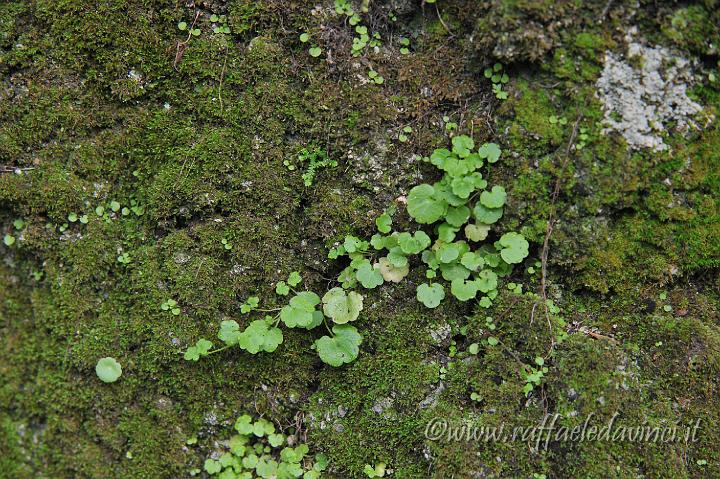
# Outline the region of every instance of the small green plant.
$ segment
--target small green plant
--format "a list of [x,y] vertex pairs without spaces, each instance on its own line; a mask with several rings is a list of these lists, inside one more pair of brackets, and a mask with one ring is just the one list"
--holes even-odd
[[494,322],[493,318],[488,316],[488,317],[485,318],[485,324],[486,328],[490,331],[492,331],[496,330],[496,326],[494,323]]
[[223,246],[225,250],[232,250],[233,247],[231,243],[225,238],[223,238],[222,240],[221,238],[221,243]]
[[555,115],[551,115],[548,119],[549,123],[553,125],[558,125],[563,126],[567,125],[568,121],[566,117],[558,117]]
[[14,244],[16,240],[15,237],[10,234],[6,234],[3,239],[3,243],[7,246],[9,247],[13,245]]
[[383,77],[377,72],[373,69],[371,68],[368,72],[368,77],[376,84],[383,84],[384,82],[384,77]]
[[408,135],[412,133],[413,131],[412,127],[408,126],[406,126],[402,129],[402,133],[399,134],[398,139],[399,141],[403,143],[407,142],[409,138]]
[[184,359],[190,361],[198,361],[200,357],[207,356],[210,352],[212,348],[213,344],[209,341],[205,339],[199,339],[194,346],[189,347],[184,354]]
[[450,121],[451,120],[449,116],[445,115],[442,119],[444,126],[446,132],[450,133],[458,129],[458,124],[454,122]]
[[[243,331],[236,320],[226,320],[221,322],[218,337],[226,346],[211,351],[213,344],[203,338],[185,352],[185,360],[197,361],[201,357],[233,347],[238,347],[252,354],[275,351],[283,341],[282,330],[278,327],[281,322],[288,328],[297,328],[312,329],[324,324],[330,334],[317,339],[311,348],[316,350],[323,361],[333,366],[339,366],[352,361],[357,357],[362,338],[355,327],[345,324],[357,319],[362,308],[363,299],[360,294],[352,292],[347,295],[341,288],[333,288],[321,298],[311,291],[293,291],[294,295],[284,307],[265,311],[276,312],[275,316],[265,315],[263,319],[253,320]],[[292,272],[286,281],[279,282],[276,292],[282,296],[289,294],[291,286],[298,286],[302,279],[298,272]],[[241,307],[241,312],[248,313],[258,309],[259,298],[253,295]],[[331,330],[328,324],[328,320],[335,324]],[[317,309],[322,302],[323,311]]]
[[[434,185],[422,184],[411,189],[407,198],[407,212],[420,224],[437,225],[438,238],[434,241],[423,231],[410,232],[395,232],[386,236],[376,234],[369,242],[347,235],[344,244],[330,250],[329,258],[348,255],[351,261],[338,279],[344,287],[351,288],[358,283],[367,289],[379,286],[385,281],[379,270],[379,262],[374,264],[369,260],[373,257],[370,247],[377,251],[388,250],[384,260],[394,267],[402,268],[408,265],[408,256],[421,254],[421,259],[433,273],[425,275],[432,279],[439,273],[450,285],[450,293],[461,301],[472,300],[479,293],[485,294],[479,304],[488,308],[497,293],[498,278],[509,275],[513,265],[521,262],[528,254],[529,243],[517,232],[504,233],[492,246],[487,244],[476,250],[472,249],[468,241],[457,240],[458,233],[465,227],[466,239],[473,243],[485,238],[492,225],[501,217],[507,194],[501,186],[495,185],[490,190],[478,169],[486,163],[498,162],[501,152],[497,145],[489,143],[483,145],[474,153],[474,142],[467,135],[453,138],[453,150],[438,149],[426,160],[445,172],[443,179]],[[445,287],[437,282],[420,285],[417,289],[417,299],[430,308],[437,307],[445,297]],[[467,204],[471,197],[480,198],[472,209]],[[466,224],[474,217],[476,224]]]
[[578,137],[578,141],[575,145],[576,150],[581,150],[585,148],[590,139],[587,128],[580,128],[579,131]]
[[102,382],[111,383],[117,381],[122,373],[122,367],[113,357],[104,357],[97,362],[95,370],[98,377]]
[[392,232],[392,217],[395,213],[396,209],[394,205],[391,205],[389,208],[385,209],[383,213],[377,218],[375,222],[377,228],[380,233],[385,234]]
[[123,252],[117,257],[117,261],[122,264],[126,265],[130,264],[132,260],[128,252]]
[[251,296],[240,306],[240,310],[242,314],[246,314],[256,309],[259,305],[259,297],[255,296]]
[[508,93],[503,89],[503,85],[509,83],[509,76],[503,71],[504,69],[503,65],[499,63],[495,63],[493,66],[484,70],[484,76],[491,80],[493,92],[498,99],[505,100],[508,98]]
[[[234,427],[236,433],[226,441],[226,451],[221,454],[205,459],[203,469],[208,475],[222,479],[251,479],[257,477],[267,479],[295,478],[312,479],[319,479],[329,464],[325,454],[318,454],[313,457],[309,456],[309,447],[303,443],[293,447],[284,434],[277,432],[274,424],[263,418],[255,419],[247,414],[243,414],[236,421]],[[200,470],[195,470],[195,475],[199,474]]]
[[178,306],[176,301],[172,299],[167,299],[166,301],[161,304],[161,310],[170,312],[171,314],[176,316],[180,314],[181,310]]
[[398,41],[401,47],[399,52],[403,55],[407,55],[411,52],[409,48],[411,43],[409,38],[401,37]]
[[369,33],[367,26],[361,24],[362,20],[360,13],[366,13],[368,9],[365,7],[361,8],[361,12],[356,12],[349,0],[335,0],[335,10],[337,14],[346,16],[348,23],[353,27],[356,35],[353,39],[351,52],[354,57],[360,56],[365,51],[366,47],[377,48],[382,45],[381,36],[379,32]]
[[305,186],[312,186],[315,180],[317,173],[320,169],[331,168],[337,167],[337,161],[330,159],[326,151],[319,148],[303,148],[298,154],[296,163],[289,160],[284,160],[283,164],[287,167],[289,171],[293,171],[300,166],[305,165],[305,171],[302,175],[303,182]]
[[526,383],[523,389],[526,398],[534,388],[540,386],[544,377],[548,372],[548,368],[544,366],[544,359],[541,357],[536,357],[534,361],[537,367],[526,365],[525,366],[522,372]]
[[[180,21],[177,25],[178,29],[181,31],[188,31],[188,25],[185,21]],[[193,36],[198,36],[201,34],[201,30],[198,28],[192,28],[189,30],[189,34]]]
[[380,478],[385,477],[386,469],[386,465],[383,463],[378,463],[374,466],[367,464],[365,465],[363,471],[365,475],[369,478]]
[[230,28],[227,23],[227,19],[226,15],[220,15],[212,14],[210,17],[210,21],[214,24],[213,29],[213,33],[218,34],[230,34],[231,32]]
[[290,292],[291,288],[296,286],[302,281],[301,275],[296,271],[291,272],[286,281],[279,281],[276,286],[275,290],[277,295],[283,296],[287,296]]

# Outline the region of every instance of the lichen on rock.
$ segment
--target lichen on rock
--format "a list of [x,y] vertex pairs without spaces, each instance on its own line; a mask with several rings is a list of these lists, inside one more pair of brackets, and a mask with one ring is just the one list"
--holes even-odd
[[598,96],[603,104],[605,129],[603,133],[616,132],[622,134],[631,149],[649,148],[655,151],[667,150],[668,146],[663,140],[662,135],[669,123],[674,122],[676,128],[681,131],[695,125],[692,117],[701,112],[704,108],[687,96],[688,85],[692,82],[693,62],[661,46],[649,46],[633,39],[636,29],[631,29],[626,38],[627,50],[625,54],[606,52],[603,72],[596,84]]

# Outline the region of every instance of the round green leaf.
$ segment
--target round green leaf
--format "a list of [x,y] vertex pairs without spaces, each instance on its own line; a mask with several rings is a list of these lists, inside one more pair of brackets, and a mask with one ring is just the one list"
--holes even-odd
[[441,273],[443,278],[448,281],[452,281],[458,279],[466,279],[471,275],[471,271],[462,265],[456,262],[446,264],[441,264],[440,267]]
[[497,276],[495,272],[486,269],[481,271],[478,275],[476,282],[478,288],[481,292],[486,293],[493,290],[497,288]]
[[476,219],[480,222],[484,224],[492,224],[498,221],[502,216],[503,212],[503,208],[488,208],[478,202],[473,209],[473,213]]
[[122,367],[113,357],[104,357],[97,362],[95,370],[97,375],[101,381],[108,383],[116,382],[122,373]]
[[390,215],[386,213],[381,214],[376,220],[376,225],[379,232],[385,234],[389,233],[391,231],[392,219]]
[[428,308],[436,308],[445,297],[445,292],[443,286],[438,283],[425,284],[425,283],[418,286],[416,292],[416,298]]
[[312,313],[321,300],[319,296],[313,292],[309,291],[305,291],[299,293],[290,300],[290,306],[300,310]]
[[398,284],[409,272],[409,267],[406,260],[404,266],[396,266],[386,257],[378,259],[379,269],[380,273],[385,281],[390,281]]
[[457,207],[450,207],[445,218],[447,223],[454,227],[458,228],[465,224],[468,220],[470,216],[470,209],[465,205]]
[[444,244],[439,247],[436,252],[436,256],[441,263],[450,263],[454,261],[460,256],[460,251],[459,246],[453,243],[449,244]]
[[363,297],[359,294],[355,292],[346,293],[344,289],[336,287],[328,291],[322,298],[324,314],[338,324],[342,324],[356,320],[363,308]]
[[270,328],[265,320],[255,320],[238,336],[238,345],[252,354],[256,354],[261,351],[272,352],[276,350],[278,346],[282,343],[283,339],[282,331],[276,327]]
[[466,237],[470,240],[476,242],[484,241],[487,237],[490,229],[490,225],[484,224],[470,224],[466,226],[464,231]]
[[502,247],[500,254],[504,261],[509,264],[516,264],[521,262],[529,254],[528,250],[529,244],[525,238],[521,234],[513,232],[504,234],[500,239],[499,242]]
[[424,231],[416,231],[413,236],[406,232],[398,234],[398,244],[405,254],[418,254],[430,245],[431,241],[430,237]]
[[493,186],[491,191],[483,191],[480,196],[480,203],[487,208],[494,209],[502,207],[505,203],[507,195],[503,187],[495,185],[497,186]]
[[467,281],[460,279],[456,279],[451,282],[451,292],[458,300],[463,301],[467,301],[471,299],[475,298],[478,290],[477,284],[473,281]]
[[481,158],[487,159],[489,163],[493,163],[497,162],[500,157],[501,151],[498,145],[494,143],[485,143],[479,148],[478,153]]
[[294,307],[290,305],[286,305],[281,309],[280,318],[286,326],[291,328],[298,327],[308,327],[313,322],[314,316],[312,311],[305,311]]
[[377,269],[367,261],[363,262],[357,270],[356,275],[357,280],[362,284],[362,286],[368,289],[372,289],[383,284],[384,281],[382,276],[378,270],[379,265]]
[[470,153],[470,152],[474,147],[474,141],[469,137],[465,135],[459,135],[452,138],[453,152],[454,153],[463,158],[467,157]]
[[448,205],[444,199],[438,197],[434,187],[428,184],[421,184],[411,189],[407,198],[407,208],[408,212],[418,223],[425,224],[433,223],[441,218],[445,215]]
[[459,197],[464,199],[468,198],[475,188],[475,183],[474,179],[468,176],[461,176],[453,179],[450,184],[452,192]]
[[332,327],[333,337],[323,336],[315,342],[315,346],[322,361],[334,367],[338,367],[344,364],[352,362],[357,356],[359,352],[359,347],[362,341],[362,337],[353,326],[345,324],[339,324]]
[[475,271],[484,265],[484,260],[481,255],[474,252],[468,252],[463,254],[460,261],[462,265],[471,270]]

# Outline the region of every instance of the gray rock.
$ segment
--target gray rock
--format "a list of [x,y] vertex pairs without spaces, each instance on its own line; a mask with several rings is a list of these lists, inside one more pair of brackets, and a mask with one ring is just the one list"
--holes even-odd
[[668,146],[663,142],[662,135],[668,122],[674,122],[679,131],[696,125],[692,117],[702,111],[702,106],[692,101],[686,94],[688,86],[692,81],[692,63],[669,49],[659,46],[655,47],[647,46],[633,40],[634,29],[626,35],[627,49],[624,55],[611,52],[606,52],[604,69],[596,84],[598,96],[603,105],[605,128],[602,133],[619,132],[632,149],[649,148],[655,151],[667,150]]

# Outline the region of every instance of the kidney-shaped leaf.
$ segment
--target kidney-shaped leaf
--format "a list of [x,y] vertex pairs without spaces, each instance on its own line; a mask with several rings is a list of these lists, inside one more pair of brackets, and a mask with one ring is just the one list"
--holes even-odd
[[338,367],[351,362],[356,358],[359,352],[359,347],[362,341],[362,337],[353,326],[345,324],[336,325],[332,327],[333,336],[323,336],[315,342],[315,346],[322,361],[334,367]]
[[353,321],[357,319],[363,307],[363,297],[359,294],[355,292],[346,293],[344,289],[336,287],[328,291],[322,298],[324,314],[338,324],[343,324]]

